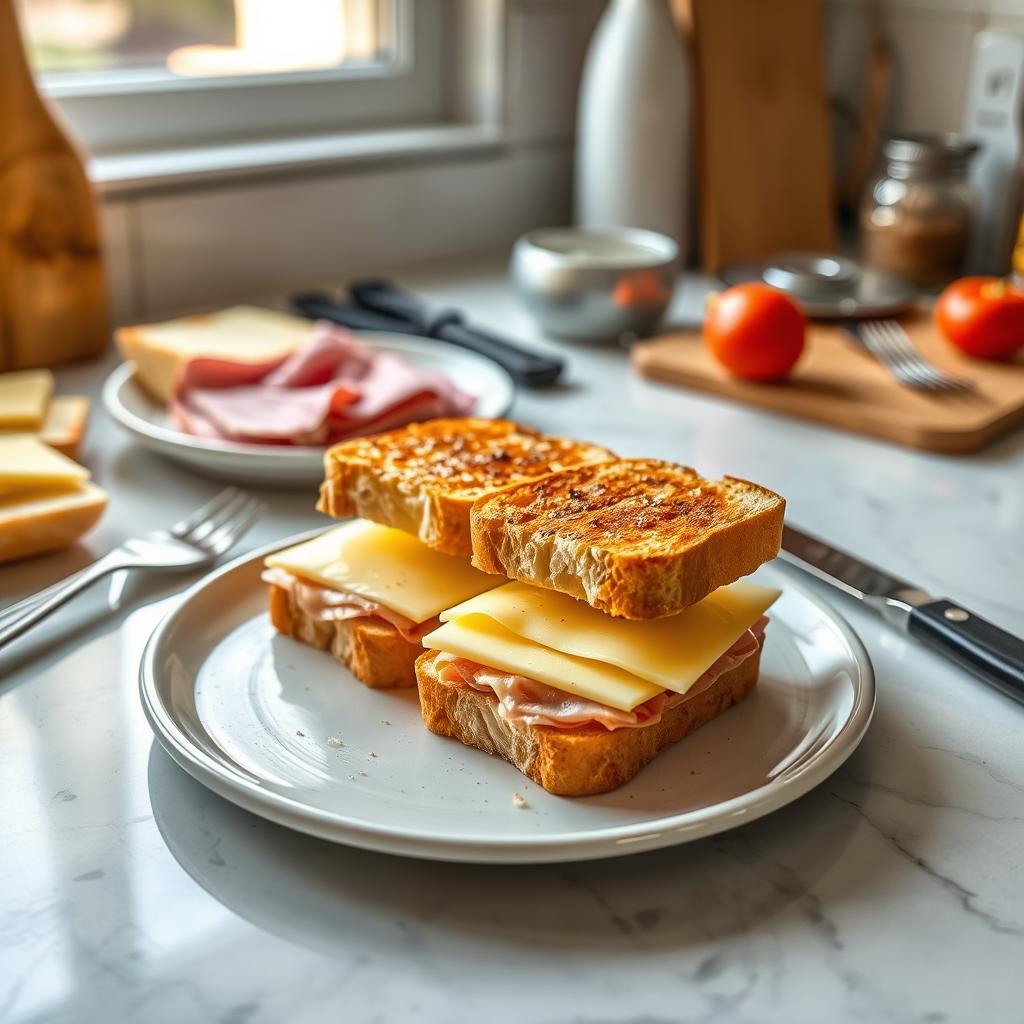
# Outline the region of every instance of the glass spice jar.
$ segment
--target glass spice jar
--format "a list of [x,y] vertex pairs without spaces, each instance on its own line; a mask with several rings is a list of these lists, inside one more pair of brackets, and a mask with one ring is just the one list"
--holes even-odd
[[905,135],[888,140],[884,145],[885,169],[865,193],[860,212],[861,241],[863,261],[873,268],[892,272],[924,287],[941,286],[961,274],[971,229],[972,195],[967,179],[968,165],[978,146],[956,135]]

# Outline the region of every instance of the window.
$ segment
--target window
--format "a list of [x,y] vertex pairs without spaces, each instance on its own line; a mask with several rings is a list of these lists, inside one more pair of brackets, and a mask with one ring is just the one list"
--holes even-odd
[[77,135],[98,158],[172,150],[181,152],[266,142],[282,147],[290,140],[394,128],[462,124],[461,63],[453,53],[462,39],[475,49],[478,40],[466,38],[465,25],[478,22],[480,9],[501,10],[480,0],[16,0],[29,54],[44,91],[54,98]]
[[387,65],[396,58],[393,6],[381,0],[19,0],[26,38],[33,64],[49,84],[66,90],[173,82],[177,78],[215,78],[224,76],[285,74],[317,70]]

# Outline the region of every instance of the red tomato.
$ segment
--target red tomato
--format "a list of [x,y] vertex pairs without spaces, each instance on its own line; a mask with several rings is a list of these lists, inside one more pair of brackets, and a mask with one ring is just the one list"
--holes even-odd
[[781,292],[763,283],[740,284],[712,296],[708,302],[703,330],[704,341],[715,358],[732,374],[753,381],[777,381],[786,377],[797,361],[804,347],[806,319],[798,305]]
[[935,320],[939,329],[951,343],[965,354],[979,359],[1008,360],[1024,345],[1024,291],[997,277],[967,277],[954,282],[942,292],[935,308]]

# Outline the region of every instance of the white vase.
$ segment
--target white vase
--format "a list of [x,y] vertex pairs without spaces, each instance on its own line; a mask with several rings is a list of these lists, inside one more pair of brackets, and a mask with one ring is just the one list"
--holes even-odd
[[578,112],[575,191],[577,224],[587,227],[627,226],[655,230],[676,239],[684,258],[690,242],[689,214],[693,172],[691,154],[692,79],[689,56],[669,8],[669,0],[610,0],[592,39],[582,77]]

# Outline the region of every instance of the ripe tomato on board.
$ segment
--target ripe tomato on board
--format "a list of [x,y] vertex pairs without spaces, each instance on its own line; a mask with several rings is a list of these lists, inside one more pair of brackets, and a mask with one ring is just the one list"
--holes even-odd
[[1024,344],[1024,291],[1003,279],[991,277],[967,277],[954,282],[941,293],[935,308],[935,321],[942,334],[960,351],[975,358],[993,360],[1009,360]]
[[717,360],[732,374],[753,381],[769,382],[782,380],[789,374],[803,351],[807,319],[797,304],[783,293],[765,284],[750,283],[737,285],[709,297],[703,329],[704,342]]

